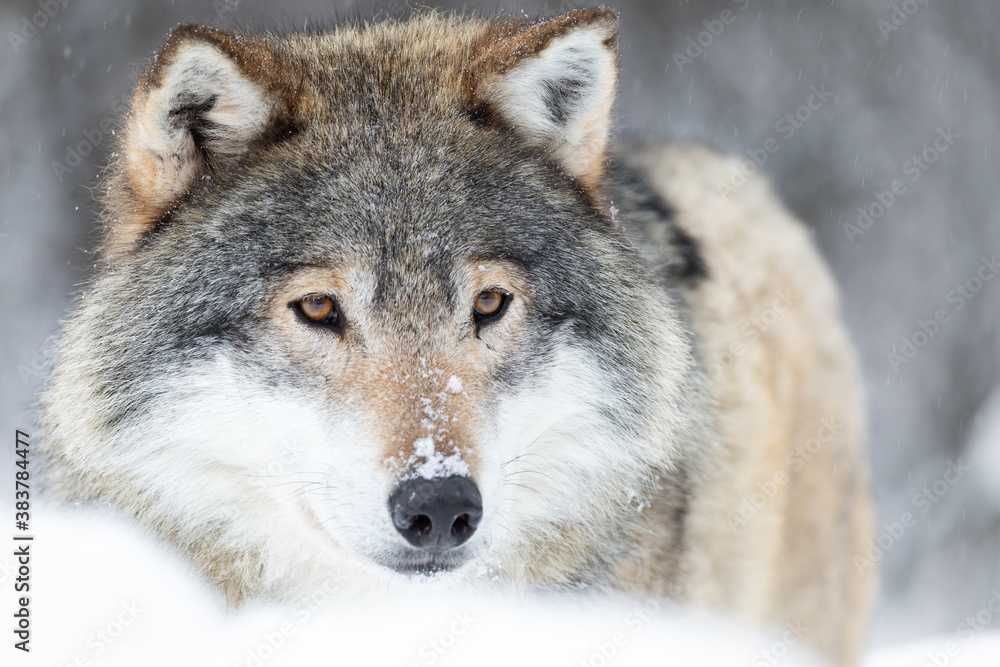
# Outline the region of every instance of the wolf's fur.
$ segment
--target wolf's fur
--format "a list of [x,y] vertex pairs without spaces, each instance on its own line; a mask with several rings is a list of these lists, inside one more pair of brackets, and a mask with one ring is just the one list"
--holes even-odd
[[[107,186],[107,225],[102,266],[68,319],[43,404],[50,487],[67,498],[99,497],[133,514],[192,556],[235,603],[249,596],[293,597],[330,582],[344,589],[405,585],[414,556],[392,526],[386,501],[397,482],[413,475],[469,474],[482,491],[484,517],[474,537],[429,582],[486,580],[519,586],[589,585],[671,596],[761,622],[802,624],[808,641],[845,665],[853,663],[862,644],[871,582],[851,564],[870,531],[860,386],[853,354],[838,318],[836,288],[804,231],[757,178],[724,201],[716,183],[728,182],[737,164],[697,146],[619,145],[609,163],[606,148],[616,74],[616,17],[606,10],[580,10],[549,21],[486,21],[426,14],[406,23],[389,22],[305,35],[232,35],[192,26],[177,29],[140,83]],[[334,295],[347,322],[342,335],[303,323],[290,306],[308,294]],[[479,330],[469,305],[480,291],[496,288],[513,294],[503,318]]]

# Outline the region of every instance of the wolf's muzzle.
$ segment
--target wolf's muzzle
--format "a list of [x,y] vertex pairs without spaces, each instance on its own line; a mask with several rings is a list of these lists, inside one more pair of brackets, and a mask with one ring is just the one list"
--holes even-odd
[[430,479],[416,478],[405,481],[390,495],[389,508],[395,528],[411,545],[428,552],[437,553],[458,547],[468,541],[475,531],[482,516],[482,501],[478,486],[469,478],[462,475]]

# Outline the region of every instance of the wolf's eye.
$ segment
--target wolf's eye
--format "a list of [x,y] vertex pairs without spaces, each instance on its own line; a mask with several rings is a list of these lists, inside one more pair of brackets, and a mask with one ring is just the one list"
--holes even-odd
[[325,325],[337,329],[341,327],[340,317],[335,301],[330,297],[319,295],[310,295],[293,304],[297,311],[307,322]]
[[488,290],[480,293],[476,298],[474,306],[474,318],[477,324],[483,323],[497,318],[503,314],[506,304],[509,299],[509,295],[503,292],[494,290]]

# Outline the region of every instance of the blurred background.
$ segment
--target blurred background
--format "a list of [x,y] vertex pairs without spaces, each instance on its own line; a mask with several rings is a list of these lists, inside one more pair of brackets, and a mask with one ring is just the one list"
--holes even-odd
[[[616,122],[620,133],[696,138],[749,159],[746,167],[766,172],[792,210],[806,221],[842,287],[844,316],[858,347],[868,392],[874,494],[879,505],[882,596],[871,634],[875,647],[956,629],[1000,597],[1000,205],[1000,4],[991,0],[842,0],[820,3],[803,0],[623,0],[611,4],[621,16],[621,83]],[[70,297],[92,268],[97,215],[91,194],[133,79],[173,26],[186,22],[244,28],[330,25],[339,20],[407,17],[417,6],[404,0],[238,0],[147,2],[132,0],[4,0],[0,10],[0,413],[5,442],[15,428],[33,432],[32,403],[46,371],[51,337]],[[481,12],[559,13],[587,3],[470,1],[427,5]],[[11,470],[13,448],[3,447],[0,465]],[[905,513],[916,518],[916,526],[900,528]]]

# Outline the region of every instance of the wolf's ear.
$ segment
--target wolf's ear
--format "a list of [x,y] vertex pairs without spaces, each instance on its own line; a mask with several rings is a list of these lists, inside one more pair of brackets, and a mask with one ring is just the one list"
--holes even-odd
[[466,74],[465,82],[472,94],[472,107],[476,113],[498,118],[513,128],[530,144],[542,149],[585,189],[598,192],[603,178],[605,155],[617,78],[617,17],[610,9],[595,8],[573,11],[543,23],[505,22],[496,24],[481,41]]
[[113,223],[106,245],[109,254],[146,234],[161,215],[201,177],[227,168],[236,163],[252,143],[264,136],[275,117],[280,97],[266,83],[273,56],[260,46],[213,29],[194,25],[184,25],[174,30],[137,87],[124,131],[119,159],[122,196],[128,201],[113,202],[129,212]]

